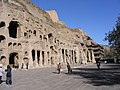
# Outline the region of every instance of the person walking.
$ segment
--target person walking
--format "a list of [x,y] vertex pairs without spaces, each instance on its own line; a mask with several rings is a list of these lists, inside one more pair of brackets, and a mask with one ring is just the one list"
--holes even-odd
[[60,75],[61,69],[61,63],[57,64],[58,75],[59,73]]
[[2,80],[3,72],[2,68],[2,64],[0,64],[0,85],[3,81]]
[[97,64],[97,68],[100,69],[100,61],[99,60],[95,63]]
[[67,61],[67,64],[68,74],[71,74],[72,72],[72,70],[70,65]]
[[7,69],[4,71],[7,72],[6,75],[6,84],[11,85],[12,85],[12,75],[11,71],[12,71],[11,67],[8,65],[7,64]]

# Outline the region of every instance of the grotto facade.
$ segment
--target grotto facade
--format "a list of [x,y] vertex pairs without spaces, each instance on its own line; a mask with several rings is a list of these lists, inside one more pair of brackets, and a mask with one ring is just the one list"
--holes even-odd
[[54,11],[45,11],[41,9],[34,4],[29,0],[0,0],[0,61],[3,65],[5,67],[9,64],[14,68],[18,64],[20,69],[23,65],[23,68],[30,68],[49,67],[54,66],[58,63],[66,64],[67,61],[71,64],[79,63],[82,64],[86,64],[90,62],[94,63],[96,59],[98,59],[101,57],[100,52],[101,46],[95,43],[82,29],[76,28],[69,28],[62,22],[58,20],[57,13]]

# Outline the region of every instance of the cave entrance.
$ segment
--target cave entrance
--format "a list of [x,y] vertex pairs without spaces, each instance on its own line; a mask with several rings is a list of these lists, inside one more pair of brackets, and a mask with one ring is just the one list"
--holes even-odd
[[9,58],[9,63],[13,68],[15,63],[15,61],[14,63],[15,59],[15,56],[19,54],[15,52],[14,53],[10,53]]
[[18,33],[17,29],[19,26],[18,22],[16,21],[11,21],[9,24],[9,28],[8,26],[9,30],[9,36],[13,38],[17,38],[17,33]]

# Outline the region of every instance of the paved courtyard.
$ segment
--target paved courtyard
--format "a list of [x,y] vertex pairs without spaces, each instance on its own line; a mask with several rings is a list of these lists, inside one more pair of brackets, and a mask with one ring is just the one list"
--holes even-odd
[[73,70],[73,74],[67,74],[67,72],[66,68],[63,68],[63,70],[61,74],[57,74],[56,72],[56,68],[55,67],[49,68],[34,69],[30,70],[13,70],[13,85],[10,86],[5,84],[5,82],[3,82],[0,86],[0,90],[120,90],[120,65],[118,64],[102,64],[100,70],[97,69],[95,64],[91,64],[89,65],[84,65],[74,66]]

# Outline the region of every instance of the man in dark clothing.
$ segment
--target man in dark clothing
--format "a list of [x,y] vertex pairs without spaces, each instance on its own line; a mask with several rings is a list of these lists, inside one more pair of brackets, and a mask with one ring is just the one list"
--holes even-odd
[[72,70],[69,63],[67,61],[67,64],[68,74],[71,74],[72,72]]
[[12,75],[11,71],[12,71],[11,67],[8,65],[6,70],[5,71],[7,72],[6,77],[6,84],[7,84],[11,85],[12,83]]
[[97,64],[97,68],[100,69],[100,61],[97,61],[96,64]]

